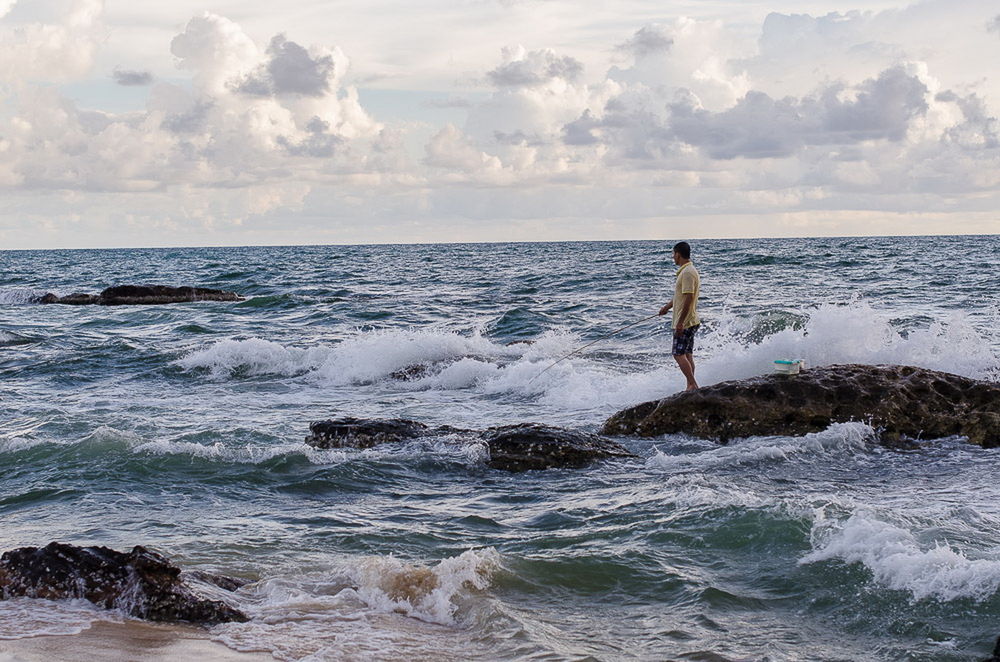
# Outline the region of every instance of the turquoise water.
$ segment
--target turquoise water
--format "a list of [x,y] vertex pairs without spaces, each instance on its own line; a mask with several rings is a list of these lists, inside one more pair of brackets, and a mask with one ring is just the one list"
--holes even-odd
[[[1000,453],[946,438],[909,452],[882,450],[864,423],[841,424],[806,438],[756,438],[721,447],[695,438],[622,439],[640,458],[596,464],[590,468],[509,474],[488,469],[483,449],[435,439],[362,451],[316,451],[302,443],[310,421],[334,416],[395,417],[474,428],[529,420],[592,431],[619,408],[676,392],[684,382],[669,356],[669,335],[658,321],[638,325],[537,376],[551,361],[596,338],[656,311],[673,291],[669,244],[652,242],[0,252],[0,549],[50,542],[155,547],[182,565],[253,578],[238,598],[253,620],[214,628],[211,636],[238,650],[271,650],[279,659],[778,660],[977,660],[987,655],[1000,631]],[[695,348],[701,384],[767,373],[774,358],[801,357],[809,363],[907,363],[1000,381],[1000,238],[950,237],[718,241],[693,242],[703,280],[703,328]],[[28,304],[37,294],[98,290],[121,283],[187,284],[232,289],[248,297],[244,303],[198,303],[156,307],[71,307]],[[75,632],[109,615],[77,603],[0,602],[0,638]],[[430,367],[419,380],[400,381],[391,374],[416,363]]]

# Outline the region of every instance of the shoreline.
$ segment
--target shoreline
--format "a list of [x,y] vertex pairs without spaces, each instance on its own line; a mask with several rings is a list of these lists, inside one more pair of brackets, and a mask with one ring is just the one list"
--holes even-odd
[[265,652],[238,652],[210,639],[208,631],[192,626],[159,624],[131,621],[119,623],[102,621],[79,633],[70,635],[45,635],[0,641],[0,662],[50,662],[62,660],[113,660],[117,662],[173,662],[177,660],[210,660],[222,662],[273,662],[276,658]]

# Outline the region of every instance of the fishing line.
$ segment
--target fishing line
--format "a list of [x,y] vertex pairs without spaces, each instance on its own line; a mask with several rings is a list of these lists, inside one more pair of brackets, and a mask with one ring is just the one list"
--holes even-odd
[[659,313],[657,313],[626,325],[607,334],[602,336],[591,342],[558,359],[529,380],[526,385],[529,384],[550,369],[562,361],[579,353],[591,346],[597,343],[632,327],[660,316]]

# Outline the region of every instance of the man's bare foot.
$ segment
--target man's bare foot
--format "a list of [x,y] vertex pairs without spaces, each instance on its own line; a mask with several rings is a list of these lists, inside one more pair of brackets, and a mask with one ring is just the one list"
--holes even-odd
[[696,390],[700,387],[695,383],[696,384],[688,384],[685,390],[687,391],[691,391]]

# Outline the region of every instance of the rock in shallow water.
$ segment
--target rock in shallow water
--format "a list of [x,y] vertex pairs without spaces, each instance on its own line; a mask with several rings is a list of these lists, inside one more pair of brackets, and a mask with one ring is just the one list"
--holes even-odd
[[[202,624],[213,624],[225,622],[244,622],[249,619],[243,612],[219,600],[212,600],[196,594],[196,589],[182,578],[180,569],[163,556],[141,546],[136,546],[127,554],[104,547],[83,547],[53,542],[43,548],[25,547],[5,552],[0,558],[0,598],[27,597],[50,599],[82,598],[106,609],[117,609],[131,616],[151,621],[166,622],[183,621]],[[238,587],[240,580],[210,575],[201,578],[196,572],[191,578],[211,583],[222,588]]]
[[175,287],[156,285],[126,285],[106,288],[98,295],[76,293],[62,297],[49,293],[38,299],[39,303],[74,305],[149,305],[201,301],[242,301],[243,297],[235,293],[216,289],[191,287],[187,286]]
[[311,423],[306,443],[317,448],[369,448],[377,445],[424,437],[450,435],[456,439],[455,443],[473,444],[482,443],[488,448],[490,457],[488,464],[494,468],[512,471],[561,467],[581,467],[597,459],[634,456],[618,443],[597,435],[533,423],[529,423],[491,428],[481,431],[467,430],[445,426],[431,428],[419,422],[403,419],[361,419],[347,417]]
[[1000,385],[927,369],[905,366],[838,365],[809,369],[797,375],[769,375],[717,384],[628,408],[607,419],[601,434],[651,436],[682,433],[723,442],[736,438],[765,435],[799,436],[825,429],[831,424],[853,421],[867,422],[880,432],[885,443],[896,443],[902,438],[931,439],[960,435],[983,447],[1000,447]]

